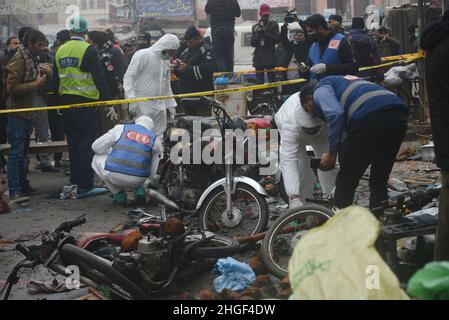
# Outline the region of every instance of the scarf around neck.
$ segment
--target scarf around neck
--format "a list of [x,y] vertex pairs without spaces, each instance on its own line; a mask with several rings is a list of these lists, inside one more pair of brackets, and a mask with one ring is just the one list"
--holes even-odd
[[25,69],[24,82],[26,83],[30,82],[35,81],[38,75],[39,71],[39,65],[38,67],[39,58],[34,56],[30,51],[30,50],[25,47],[22,45],[20,45],[18,51],[23,57],[25,61]]

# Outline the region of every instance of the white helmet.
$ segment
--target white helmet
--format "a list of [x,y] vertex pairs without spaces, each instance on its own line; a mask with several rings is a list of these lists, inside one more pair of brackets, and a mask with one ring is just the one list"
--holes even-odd
[[151,131],[152,130],[154,129],[154,123],[152,119],[150,117],[146,116],[141,116],[135,120],[135,124],[140,125]]

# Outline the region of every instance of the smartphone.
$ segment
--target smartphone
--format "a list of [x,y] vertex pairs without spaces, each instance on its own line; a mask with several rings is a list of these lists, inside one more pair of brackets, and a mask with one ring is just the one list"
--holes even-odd
[[321,163],[321,159],[319,158],[314,158],[310,159],[310,165],[312,169],[319,169]]

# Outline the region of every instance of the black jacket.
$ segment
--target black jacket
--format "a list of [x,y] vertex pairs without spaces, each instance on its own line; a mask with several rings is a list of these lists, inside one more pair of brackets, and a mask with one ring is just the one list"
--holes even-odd
[[295,41],[291,41],[288,37],[288,25],[283,25],[281,29],[281,37],[280,35],[281,42],[286,51],[286,60],[283,66],[288,67],[290,63],[293,56],[294,56],[296,60],[300,63],[302,62],[306,63],[311,45],[311,41],[306,38],[303,42],[297,43]]
[[208,91],[214,90],[213,74],[215,70],[215,65],[210,47],[203,42],[195,48],[191,49],[186,48],[184,52],[180,54],[180,58],[184,63],[188,65],[187,69],[182,73],[175,69],[176,76],[179,77],[181,93],[188,93]]
[[[354,56],[352,50],[351,46],[347,38],[343,38],[338,51],[341,64],[328,64],[326,74],[329,75],[356,75],[358,72],[358,67]],[[319,42],[320,49],[321,55],[324,55],[325,50],[328,48],[330,41],[335,34],[336,33],[331,32],[329,36]],[[313,65],[309,57],[306,64],[309,66]]]
[[280,39],[279,27],[277,22],[273,21],[269,21],[267,25],[262,28],[259,32],[258,29],[262,22],[257,23],[252,27],[252,31],[251,46],[255,48],[253,59],[253,66],[257,68],[259,67],[276,66],[276,50],[275,48]]
[[205,9],[206,13],[210,15],[210,21],[212,32],[227,31],[234,31],[235,22],[235,18],[241,16],[241,10],[239,4],[237,0],[208,0]]
[[437,165],[445,171],[449,171],[449,58],[449,11],[446,12],[442,20],[430,24],[424,31],[421,38],[421,48],[428,51],[426,59],[426,80],[427,84],[431,119],[436,158]]

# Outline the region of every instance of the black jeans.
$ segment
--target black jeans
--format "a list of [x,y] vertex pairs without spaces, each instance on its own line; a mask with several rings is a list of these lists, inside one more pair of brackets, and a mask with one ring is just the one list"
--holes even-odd
[[369,185],[371,194],[370,197],[370,208],[380,207],[383,201],[388,199],[387,183],[396,158],[406,132],[407,126],[407,112],[396,108],[385,111],[369,115],[350,130],[346,139],[343,144],[339,154],[339,159],[341,168],[336,180],[336,188],[335,199],[337,207],[343,209],[353,204],[355,191],[362,176],[371,164],[370,178]]
[[213,45],[217,68],[219,72],[233,72],[234,66],[234,45],[235,39],[234,34],[234,30],[224,30],[220,29],[212,33]]
[[[58,110],[49,110],[48,115],[49,127],[51,135],[51,141],[65,141],[64,121],[62,115],[60,115]],[[58,106],[58,100],[52,95],[48,95],[48,106]],[[54,161],[60,161],[62,158],[62,153],[54,153]]]
[[98,110],[90,107],[85,109],[70,109],[62,111],[69,149],[70,165],[70,183],[84,189],[93,188],[94,172],[91,166],[94,154],[92,149],[92,145],[96,138],[96,134],[98,122]]
[[270,71],[272,72],[268,72],[268,70],[271,70],[275,68],[274,64],[273,66],[256,67],[256,75],[257,83],[260,84],[264,84],[265,82],[265,70],[267,70],[267,74],[268,80],[269,83],[273,83],[276,82],[276,72]]

